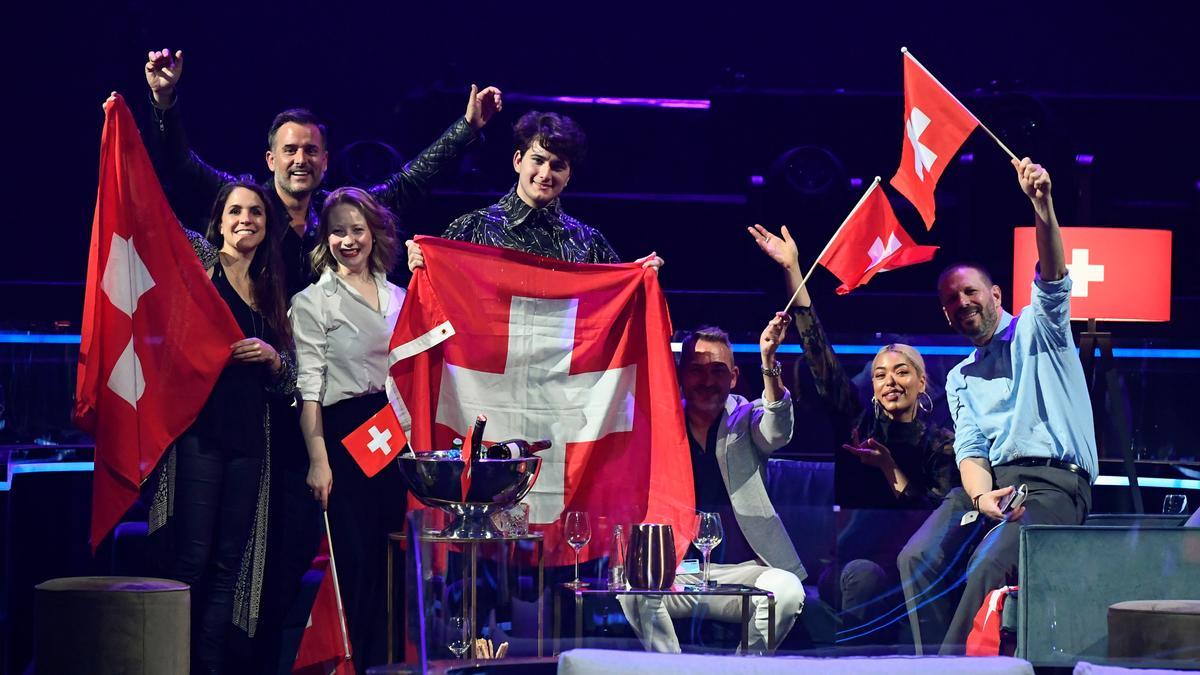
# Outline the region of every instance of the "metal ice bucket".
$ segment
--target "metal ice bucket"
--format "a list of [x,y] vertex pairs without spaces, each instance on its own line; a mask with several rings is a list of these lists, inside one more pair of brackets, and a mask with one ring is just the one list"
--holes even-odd
[[670,524],[642,523],[633,525],[630,535],[626,560],[626,572],[630,588],[644,590],[664,590],[670,588],[674,582],[677,563],[676,559],[673,529]]
[[452,522],[439,535],[447,537],[485,539],[504,538],[491,522],[491,514],[512,507],[523,499],[535,482],[542,458],[536,456],[510,459],[485,459],[472,461],[471,480],[468,494],[462,494],[462,474],[466,464],[454,453],[440,451],[415,455],[407,454],[398,458],[398,464],[413,496],[425,505],[442,509],[452,515]]

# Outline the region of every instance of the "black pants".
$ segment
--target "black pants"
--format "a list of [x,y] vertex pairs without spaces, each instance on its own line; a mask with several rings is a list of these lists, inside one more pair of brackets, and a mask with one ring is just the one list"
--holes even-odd
[[[297,409],[289,405],[273,403],[271,412],[272,460],[270,519],[260,621],[254,641],[255,673],[290,673],[299,644],[299,632],[283,633],[285,619],[293,608],[303,575],[309,570],[323,531],[319,506],[307,486],[308,456],[300,430]],[[302,612],[306,614],[309,608],[304,606]]]
[[386,550],[388,533],[403,531],[407,491],[398,467],[393,463],[371,478],[367,477],[339,441],[387,404],[386,396],[381,393],[345,400],[322,409],[324,434],[333,480],[328,505],[328,513],[334,553],[356,670],[361,673],[370,666],[382,664],[386,659]]
[[941,655],[962,654],[975,616],[982,604],[987,593],[1016,580],[1019,557],[1019,534],[1021,525],[1078,525],[1083,523],[1091,507],[1091,490],[1087,480],[1075,473],[1051,467],[998,466],[993,469],[996,485],[1000,487],[1027,485],[1028,495],[1024,504],[1026,511],[1021,521],[1008,522],[996,527],[996,523],[982,517],[972,527],[995,528],[994,532],[985,534],[969,563],[963,593],[943,643]]
[[175,555],[169,563],[170,576],[192,586],[192,673],[220,673],[225,671],[227,632],[232,629],[234,589],[240,569],[243,552],[253,524],[262,460],[253,458],[232,456],[231,452],[187,432],[176,442],[175,510],[172,525]]

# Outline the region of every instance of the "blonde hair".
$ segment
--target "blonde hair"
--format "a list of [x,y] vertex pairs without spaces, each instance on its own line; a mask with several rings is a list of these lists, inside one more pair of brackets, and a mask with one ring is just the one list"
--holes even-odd
[[333,191],[325,200],[320,213],[317,242],[310,255],[313,271],[318,277],[327,268],[336,269],[337,263],[329,248],[328,239],[331,226],[330,217],[333,208],[343,204],[355,207],[362,213],[372,235],[372,247],[368,262],[369,272],[387,274],[392,270],[397,258],[398,241],[395,216],[369,193],[359,188],[344,187]]
[[926,370],[923,358],[917,350],[909,345],[901,343],[892,343],[882,347],[873,358],[877,359],[886,352],[893,352],[899,354],[912,365],[915,370],[918,377],[923,378],[926,376]]

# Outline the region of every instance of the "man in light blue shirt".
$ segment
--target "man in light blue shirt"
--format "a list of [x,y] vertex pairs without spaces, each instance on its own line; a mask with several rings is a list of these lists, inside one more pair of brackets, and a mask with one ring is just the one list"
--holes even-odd
[[[983,268],[968,264],[952,265],[939,277],[938,292],[948,323],[975,344],[976,350],[953,369],[947,377],[947,399],[955,425],[955,451],[965,491],[990,527],[997,520],[1000,526],[986,536],[970,560],[964,592],[941,649],[943,654],[961,653],[974,618],[987,592],[1016,580],[1020,524],[1082,524],[1091,506],[1090,484],[1097,473],[1097,455],[1089,393],[1070,327],[1071,280],[1068,275],[1060,232],[1051,197],[1051,180],[1045,169],[1027,159],[1013,161],[1021,188],[1033,203],[1039,261],[1030,304],[1015,317],[1001,309],[1001,292]],[[1024,505],[1005,513],[1000,502],[1020,485],[1026,485],[1029,493]]]

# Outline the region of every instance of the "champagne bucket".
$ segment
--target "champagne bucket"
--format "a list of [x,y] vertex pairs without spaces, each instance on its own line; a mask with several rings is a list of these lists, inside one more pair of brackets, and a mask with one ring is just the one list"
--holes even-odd
[[630,533],[626,563],[626,575],[631,588],[642,590],[664,590],[670,588],[674,582],[677,563],[676,559],[673,529],[670,524],[642,523],[633,526]]

